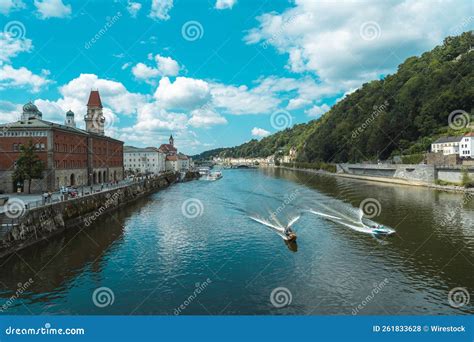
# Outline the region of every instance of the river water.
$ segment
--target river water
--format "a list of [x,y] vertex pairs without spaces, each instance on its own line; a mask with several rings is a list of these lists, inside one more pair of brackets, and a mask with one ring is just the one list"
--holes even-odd
[[[203,314],[297,314],[301,315],[328,314],[474,314],[474,202],[463,195],[436,191],[424,188],[382,184],[286,170],[261,169],[257,170],[225,170],[223,179],[212,182],[202,180],[178,184],[139,201],[119,212],[101,218],[91,227],[57,236],[0,261],[0,302],[4,314]],[[358,227],[361,202],[372,204],[371,220],[394,229],[396,233],[389,237],[377,237]],[[287,244],[275,230],[255,221],[251,217],[283,225],[300,216],[292,228],[298,235],[296,244]]]

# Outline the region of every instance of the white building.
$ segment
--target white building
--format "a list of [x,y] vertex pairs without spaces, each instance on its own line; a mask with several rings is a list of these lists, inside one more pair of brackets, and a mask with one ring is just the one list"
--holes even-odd
[[474,132],[470,132],[465,135],[462,139],[460,143],[460,157],[463,158],[474,158]]
[[176,155],[170,155],[166,156],[166,171],[171,171],[176,172],[180,170],[178,156]]
[[464,138],[461,136],[459,137],[442,137],[435,141],[431,146],[431,152],[435,153],[442,152],[444,156],[445,155],[450,155],[454,154],[459,155],[460,153],[460,148],[461,140]]
[[160,151],[156,148],[152,147],[142,148],[138,148],[130,146],[124,146],[124,168],[126,172],[145,174],[160,174],[166,170],[166,166],[165,161],[166,155]]
[[190,161],[189,157],[181,153],[178,153],[177,158],[178,156],[178,166],[180,171],[188,171],[190,168]]

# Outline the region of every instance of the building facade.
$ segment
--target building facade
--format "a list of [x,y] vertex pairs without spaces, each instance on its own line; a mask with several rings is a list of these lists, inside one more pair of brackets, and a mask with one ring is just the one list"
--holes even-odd
[[142,148],[138,148],[130,146],[124,146],[124,164],[125,172],[129,174],[141,174],[145,175],[150,174],[159,174],[165,172],[166,168],[165,159],[166,155],[157,148],[152,147]]
[[62,186],[78,186],[89,185],[121,180],[124,174],[123,165],[123,142],[104,135],[104,127],[105,119],[103,115],[99,92],[92,90],[87,104],[86,125],[86,130],[77,129],[72,110],[67,112],[64,125],[53,123],[42,119],[42,114],[34,104],[30,102],[24,106],[20,121],[0,125],[0,190],[7,192],[15,192],[24,185],[13,181],[13,174],[16,161],[20,155],[21,146],[33,143],[38,157],[43,161],[45,168],[43,179],[32,181],[32,191],[56,190]]
[[178,152],[177,148],[174,145],[174,139],[172,134],[169,139],[169,144],[163,144],[159,147],[159,151],[165,154],[166,158],[165,166],[167,171],[172,171],[176,172],[181,171],[186,171],[190,169],[192,161],[189,157],[183,154]]
[[436,153],[442,152],[444,156],[445,155],[453,155],[451,154],[459,155],[460,151],[460,144],[463,137],[442,137],[438,139],[431,145],[431,152]]
[[465,159],[468,158],[474,158],[474,132],[470,132],[463,136],[461,141],[460,144],[460,157]]

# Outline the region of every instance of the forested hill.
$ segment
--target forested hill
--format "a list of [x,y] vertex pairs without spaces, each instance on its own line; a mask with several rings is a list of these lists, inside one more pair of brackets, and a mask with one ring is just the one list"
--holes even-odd
[[470,128],[458,130],[459,119],[449,127],[448,118],[453,111],[463,111],[469,113],[457,112],[466,120],[473,116],[474,100],[474,36],[471,31],[458,36],[445,39],[444,44],[418,57],[411,57],[399,66],[395,74],[387,76],[382,80],[373,81],[365,84],[333,106],[330,111],[318,119],[278,132],[259,141],[253,140],[232,148],[223,148],[205,152],[194,158],[199,159],[215,156],[240,157],[264,157],[279,151],[284,153],[292,146],[297,147],[299,160],[305,162],[314,162],[318,161],[335,162],[357,161],[375,159],[387,159],[394,155],[402,154],[406,155],[427,151],[433,140],[442,135],[458,135]]

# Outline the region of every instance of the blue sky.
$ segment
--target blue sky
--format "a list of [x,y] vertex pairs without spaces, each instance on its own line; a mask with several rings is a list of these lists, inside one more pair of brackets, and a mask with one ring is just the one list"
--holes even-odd
[[151,0],[83,1],[61,0],[0,0],[0,123],[18,119],[23,104],[30,100],[35,102],[47,120],[63,122],[66,110],[72,109],[81,127],[89,90],[99,88],[105,108],[107,133],[134,146],[157,146],[173,133],[179,148],[186,153],[191,154],[222,146],[233,146],[321,116],[336,102],[368,81],[396,71],[396,67],[407,57],[419,54],[441,43],[444,37],[472,30],[474,22],[473,2],[469,1],[392,1],[322,2],[311,0],[282,1],[232,0]]

